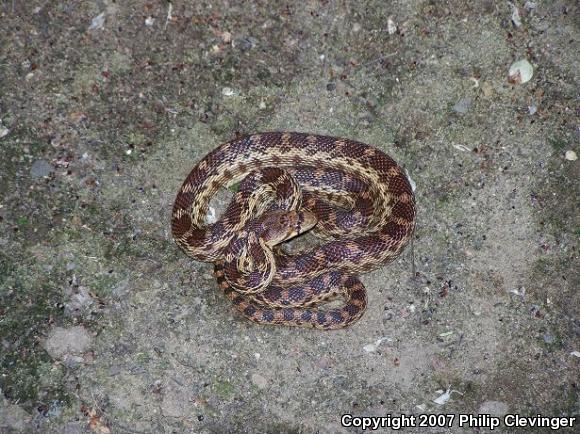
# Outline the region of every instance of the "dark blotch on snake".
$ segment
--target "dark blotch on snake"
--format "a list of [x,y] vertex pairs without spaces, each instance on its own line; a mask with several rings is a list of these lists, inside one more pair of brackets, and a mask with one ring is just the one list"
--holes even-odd
[[343,319],[341,313],[336,311],[332,311],[331,313],[330,311],[330,316],[331,316],[334,322],[338,323],[342,322]]
[[250,305],[244,309],[244,314],[248,316],[249,317],[253,316],[256,311],[256,309],[255,307]]
[[356,315],[359,311],[360,309],[356,306],[353,304],[349,304],[344,307],[344,308],[349,315],[352,316]]
[[232,301],[232,302],[234,305],[238,305],[242,303],[244,301],[242,297],[238,296],[236,296]]
[[262,313],[262,318],[264,321],[271,322],[274,320],[274,313],[270,310],[264,310]]
[[294,318],[294,313],[292,309],[283,309],[283,314],[284,320],[289,321],[293,320]]
[[271,302],[278,300],[282,295],[282,288],[277,286],[270,286],[270,287],[266,289],[263,293],[263,297],[267,300]]
[[311,254],[305,254],[296,258],[295,265],[296,269],[302,272],[305,272],[309,270],[314,261],[314,259]]
[[303,299],[305,295],[303,288],[299,287],[293,287],[289,289],[288,294],[290,300],[296,302],[297,302]]

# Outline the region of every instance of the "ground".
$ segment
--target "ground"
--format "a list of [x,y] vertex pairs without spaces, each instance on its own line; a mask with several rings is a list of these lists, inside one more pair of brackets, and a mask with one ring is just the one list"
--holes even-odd
[[[368,415],[471,413],[571,416],[580,413],[578,373],[580,350],[579,208],[578,3],[573,1],[313,1],[132,1],[56,2],[11,0],[0,3],[0,376],[0,432],[76,433],[357,432],[340,426],[341,414]],[[332,332],[253,325],[238,314],[215,285],[211,265],[190,260],[172,241],[169,220],[174,196],[193,164],[212,148],[240,134],[273,130],[302,131],[350,138],[376,145],[403,165],[416,186],[418,220],[413,242],[396,262],[361,277],[369,293],[369,309],[351,328]],[[534,68],[530,81],[507,80],[510,64],[527,59]],[[411,429],[406,432],[489,432],[488,428],[459,427],[456,420],[451,428]],[[493,432],[512,432],[503,426]]]

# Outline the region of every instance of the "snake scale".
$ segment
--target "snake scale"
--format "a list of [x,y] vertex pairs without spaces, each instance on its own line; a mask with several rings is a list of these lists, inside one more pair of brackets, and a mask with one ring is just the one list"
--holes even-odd
[[[187,254],[197,260],[214,263],[214,274],[221,289],[245,317],[257,323],[335,329],[347,326],[361,317],[367,305],[366,290],[356,275],[373,270],[397,257],[411,238],[415,223],[415,200],[412,188],[403,170],[394,160],[376,148],[353,140],[294,132],[267,132],[241,137],[221,145],[205,156],[189,173],[177,195],[173,208],[171,225],[174,239]],[[239,183],[239,188],[219,220],[211,224],[206,222],[209,201],[220,188]],[[284,241],[311,230],[326,241],[295,254],[286,253],[281,245]],[[338,297],[343,300],[340,306],[324,306]]]

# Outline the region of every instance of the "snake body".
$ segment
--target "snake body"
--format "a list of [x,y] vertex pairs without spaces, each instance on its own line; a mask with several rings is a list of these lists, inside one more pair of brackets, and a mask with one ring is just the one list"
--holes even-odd
[[[415,201],[412,189],[404,172],[393,159],[374,147],[353,140],[309,134],[288,132],[266,132],[242,137],[223,144],[205,156],[189,173],[177,195],[172,212],[172,233],[178,245],[189,255],[197,260],[214,263],[214,273],[220,288],[246,318],[258,323],[333,329],[345,327],[361,317],[366,307],[366,292],[356,275],[373,270],[397,257],[411,238],[415,222]],[[287,255],[274,245],[313,228],[328,241],[296,255]],[[240,188],[219,220],[211,225],[205,222],[210,199],[220,188],[230,186],[241,181]],[[338,297],[343,299],[343,306],[325,309],[324,304]]]

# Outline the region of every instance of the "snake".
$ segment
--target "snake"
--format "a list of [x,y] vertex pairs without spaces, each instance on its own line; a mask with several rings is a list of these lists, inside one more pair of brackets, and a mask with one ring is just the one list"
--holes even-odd
[[[255,323],[314,328],[326,330],[344,328],[361,318],[367,306],[367,291],[357,275],[377,269],[398,257],[411,239],[415,228],[416,207],[413,189],[405,172],[391,157],[376,147],[351,139],[296,132],[262,132],[238,137],[213,149],[194,166],[179,189],[172,209],[171,228],[174,240],[187,255],[198,261],[213,263],[218,286],[241,314]],[[208,221],[209,200],[222,188],[238,189],[218,221]],[[289,240],[313,232],[320,242],[296,253],[285,250]]]

